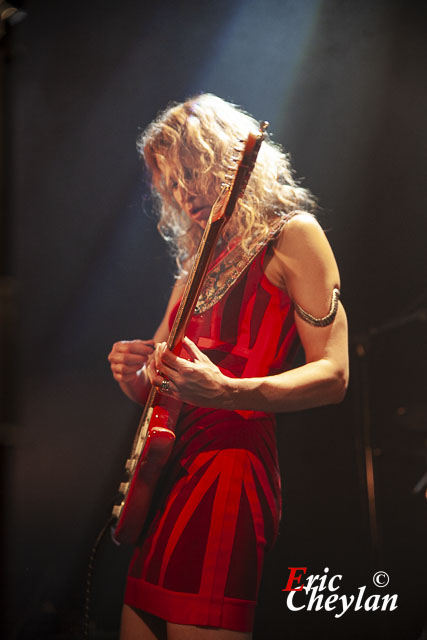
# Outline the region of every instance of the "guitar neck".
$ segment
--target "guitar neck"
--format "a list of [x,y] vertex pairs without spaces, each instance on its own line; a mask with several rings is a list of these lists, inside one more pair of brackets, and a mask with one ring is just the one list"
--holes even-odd
[[210,264],[216,248],[220,234],[226,222],[227,218],[224,216],[213,221],[209,221],[206,227],[189,277],[167,342],[168,348],[173,351],[178,351],[184,335],[186,328],[195,308],[205,277],[207,271]]
[[[218,239],[223,227],[227,221],[224,216],[213,221],[209,221],[206,227],[189,277],[171,330],[167,342],[168,347],[173,351],[178,352],[180,348],[184,334],[197,302],[204,279],[216,247]],[[133,451],[137,448],[141,436],[144,432],[144,427],[152,409],[158,400],[158,390],[153,384],[146,400],[144,410],[141,416],[133,445]]]

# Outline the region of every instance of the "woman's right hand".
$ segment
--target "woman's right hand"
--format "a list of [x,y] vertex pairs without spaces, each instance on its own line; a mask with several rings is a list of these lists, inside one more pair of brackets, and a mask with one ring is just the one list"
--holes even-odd
[[108,358],[114,379],[120,384],[131,384],[138,380],[138,373],[149,358],[153,354],[155,345],[154,340],[131,340],[129,341],[121,341],[114,343]]

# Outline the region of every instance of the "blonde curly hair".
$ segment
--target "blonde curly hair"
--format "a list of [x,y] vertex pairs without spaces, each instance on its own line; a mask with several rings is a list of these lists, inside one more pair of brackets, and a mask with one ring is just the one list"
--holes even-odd
[[[158,230],[170,245],[178,265],[178,276],[184,275],[190,265],[199,244],[202,232],[200,225],[192,222],[179,206],[173,196],[173,189],[176,185],[193,195],[203,195],[204,200],[214,202],[220,191],[236,148],[240,148],[250,132],[258,132],[259,124],[255,119],[236,106],[212,94],[200,94],[182,103],[174,104],[161,113],[147,128],[138,139],[137,146],[151,174],[153,195],[157,201],[159,213]],[[239,238],[243,249],[248,252],[253,242],[267,239],[273,220],[277,223],[277,217],[287,218],[300,211],[315,211],[315,201],[311,193],[297,184],[293,176],[288,155],[284,153],[280,146],[267,139],[261,146],[257,161],[243,197],[238,203],[235,211],[223,231],[224,240],[228,243],[231,239]]]

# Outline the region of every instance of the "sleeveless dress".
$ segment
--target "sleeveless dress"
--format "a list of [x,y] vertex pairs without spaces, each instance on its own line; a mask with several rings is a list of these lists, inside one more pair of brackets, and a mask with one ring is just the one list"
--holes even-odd
[[[225,628],[238,631],[252,631],[255,608],[265,552],[271,547],[277,535],[281,508],[281,494],[274,416],[263,412],[218,410],[183,404],[176,430],[176,443],[156,498],[155,511],[130,564],[124,603],[175,623]],[[226,375],[239,378],[271,375],[289,369],[298,345],[292,302],[288,295],[269,281],[262,269],[266,246],[217,303],[203,313],[193,316],[186,333],[198,346]]]

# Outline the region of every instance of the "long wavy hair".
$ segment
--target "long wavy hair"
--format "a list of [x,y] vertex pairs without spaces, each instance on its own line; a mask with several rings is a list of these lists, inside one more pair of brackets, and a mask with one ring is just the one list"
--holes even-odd
[[[170,245],[177,262],[179,276],[185,274],[189,267],[199,244],[202,232],[200,225],[191,221],[173,197],[173,187],[178,185],[188,193],[203,196],[204,201],[214,202],[220,191],[232,159],[250,132],[257,132],[260,124],[248,114],[236,106],[212,94],[200,94],[182,103],[172,104],[156,118],[138,138],[137,147],[144,159],[151,176],[153,194],[157,203],[159,216],[158,227],[160,233]],[[294,178],[288,156],[278,145],[267,139],[261,146],[258,158],[243,197],[238,203],[235,211],[223,231],[223,240],[227,241],[239,239],[245,251],[249,250],[254,241],[267,240],[273,220],[277,223],[277,217],[287,218],[301,211],[315,212],[315,201],[311,193],[299,185]]]

